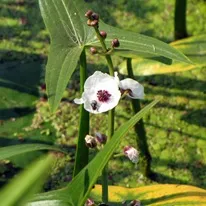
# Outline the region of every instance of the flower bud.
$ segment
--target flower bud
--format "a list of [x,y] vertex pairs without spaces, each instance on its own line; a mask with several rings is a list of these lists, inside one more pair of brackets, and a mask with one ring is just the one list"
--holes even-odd
[[91,26],[91,24],[92,20],[88,19],[87,21],[87,25],[90,26]]
[[112,40],[112,47],[119,47],[120,45],[119,40],[116,38]]
[[124,152],[125,156],[127,156],[133,163],[137,163],[138,161],[138,156],[139,154],[137,150],[133,147],[129,146],[125,146],[124,148]]
[[90,19],[92,14],[93,14],[93,11],[92,10],[88,10],[85,14],[85,18],[86,16],[89,20]]
[[107,35],[108,34],[104,31],[100,31],[100,34],[103,39],[106,39]]
[[88,198],[85,203],[84,206],[94,206],[95,204],[93,200]]
[[96,13],[92,13],[90,18],[93,20],[99,20],[99,15]]
[[90,148],[95,148],[97,145],[97,143],[94,137],[90,135],[86,135],[85,140],[86,146]]
[[141,206],[140,201],[136,200],[134,200],[130,202],[129,206]]
[[46,84],[41,84],[40,86],[42,91],[45,91],[46,89]]
[[97,49],[94,47],[90,47],[90,50],[91,54],[96,54],[97,53]]
[[101,144],[105,144],[107,140],[107,136],[98,132],[95,133],[96,137],[95,135],[97,141]]
[[122,206],[127,206],[127,201],[123,200],[122,202]]
[[92,20],[90,24],[92,26],[98,26],[98,20]]

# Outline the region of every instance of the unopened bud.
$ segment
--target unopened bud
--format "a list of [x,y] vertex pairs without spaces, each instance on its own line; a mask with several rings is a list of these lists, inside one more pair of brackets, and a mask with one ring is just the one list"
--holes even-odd
[[94,206],[95,204],[93,200],[88,198],[86,201],[84,206]]
[[97,53],[97,49],[94,47],[90,47],[90,50],[91,54],[96,54]]
[[100,31],[100,34],[103,39],[106,39],[107,35],[108,34],[104,31]]
[[42,91],[45,91],[46,89],[46,84],[41,84],[41,86],[40,86]]
[[90,26],[97,26],[98,28],[98,20],[92,20],[88,19],[87,21],[87,25]]
[[123,200],[122,202],[122,206],[127,206],[127,201]]
[[90,24],[92,26],[98,26],[98,20],[92,20]]
[[93,11],[92,10],[88,10],[85,14],[85,18],[86,16],[89,20],[90,19],[92,14],[93,14]]
[[97,145],[97,143],[94,137],[90,135],[86,135],[85,140],[86,146],[90,148],[95,148]]
[[130,202],[129,206],[141,206],[140,201],[136,200],[134,200]]
[[119,40],[116,38],[112,40],[112,47],[119,47],[120,45]]
[[94,20],[99,20],[99,15],[96,13],[92,13],[91,15],[91,19]]
[[139,154],[137,150],[133,147],[129,146],[125,146],[124,148],[124,152],[125,156],[127,156],[133,163],[137,163],[138,161],[138,156]]
[[107,136],[98,132],[95,133],[96,137],[96,140],[101,144],[105,144],[107,140]]
[[92,20],[88,19],[87,21],[87,25],[90,26],[91,26],[91,24]]

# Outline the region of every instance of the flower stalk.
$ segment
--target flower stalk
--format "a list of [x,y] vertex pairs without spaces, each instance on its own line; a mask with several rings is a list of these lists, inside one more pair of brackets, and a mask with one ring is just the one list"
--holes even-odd
[[114,68],[112,60],[110,55],[106,53],[108,52],[106,45],[104,41],[104,38],[102,37],[98,28],[98,26],[96,26],[94,27],[96,34],[96,35],[101,44],[103,51],[106,55],[105,54],[106,61],[107,59],[107,63],[109,70],[109,74],[112,76],[114,76]]
[[[132,79],[128,78],[121,81],[120,82],[116,71],[115,73],[113,63],[111,57],[111,51],[120,46],[120,41],[116,38],[114,38],[111,43],[111,50],[106,47],[105,40],[108,34],[104,31],[99,31],[99,15],[90,10],[84,15],[88,18],[87,25],[93,27],[96,33],[97,38],[100,42],[105,57],[108,65],[110,77],[106,77],[107,81],[103,78],[108,75],[96,71],[93,75],[89,77],[85,83],[85,91],[81,99],[75,99],[74,102],[78,104],[84,103],[86,110],[95,113],[99,113],[109,111],[108,118],[108,141],[112,138],[114,131],[114,116],[115,111],[114,109],[122,95],[124,94],[134,99],[142,99],[144,96],[144,87],[136,81]],[[108,163],[102,171],[102,200],[104,203],[108,203]],[[131,161],[136,163],[137,161],[138,152],[134,149],[129,148],[125,153]],[[93,54],[98,53],[95,47],[91,47],[89,51]],[[108,87],[109,83],[111,85]]]
[[[109,52],[108,51],[108,50],[105,43],[104,38],[100,33],[99,28],[98,30],[98,26],[99,25],[95,26],[94,27],[96,34],[96,35],[100,42],[104,53],[106,54],[105,56],[109,70],[109,74],[112,76],[114,76],[114,68],[112,60],[110,55],[105,53]],[[102,200],[104,203],[108,203],[108,163],[103,170],[102,173]],[[113,109],[109,111],[108,118],[108,137],[107,141],[109,141],[111,139],[114,132],[114,117],[115,109]]]
[[[151,156],[148,147],[146,133],[143,120],[142,119],[135,125],[136,139],[138,151],[142,154],[141,155],[139,162],[140,167],[139,167],[144,176],[149,177],[150,177],[151,173],[151,166],[150,168],[151,162]],[[132,60],[131,58],[127,58],[127,67],[128,77],[134,79],[134,76],[132,68]],[[141,110],[140,101],[137,99],[132,99],[132,105],[133,111],[135,114]]]

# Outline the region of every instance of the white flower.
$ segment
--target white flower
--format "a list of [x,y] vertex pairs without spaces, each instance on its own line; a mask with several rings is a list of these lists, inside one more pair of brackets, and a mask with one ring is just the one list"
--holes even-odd
[[124,153],[133,163],[137,163],[138,161],[138,156],[139,154],[137,150],[133,147],[129,146],[125,146],[124,149]]
[[95,114],[105,112],[114,108],[118,103],[120,99],[121,95],[121,93],[119,89],[119,78],[117,77],[117,73],[115,73],[115,77],[113,77],[105,73],[99,72],[101,71],[97,71],[85,81],[84,88],[84,92],[82,93],[82,97],[79,99],[74,99],[75,104],[84,104],[84,108],[88,111]]
[[136,99],[143,99],[144,97],[144,87],[138,82],[132,79],[128,78],[125,79],[120,81],[119,86],[120,89],[124,91],[122,92],[126,91],[128,92],[127,95],[128,96],[131,98]]

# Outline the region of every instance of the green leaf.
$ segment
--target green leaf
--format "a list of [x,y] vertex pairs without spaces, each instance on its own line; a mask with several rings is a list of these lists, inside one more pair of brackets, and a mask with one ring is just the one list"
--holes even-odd
[[[89,135],[89,121],[90,123],[89,116],[89,112],[84,109],[84,105],[82,104],[80,107],[80,117],[78,133],[78,142],[76,148],[75,162],[74,166],[73,177],[77,175],[88,163],[89,159],[89,148],[86,146],[85,141],[85,137],[88,133]],[[81,94],[83,93],[84,89],[84,84],[86,80],[87,76],[87,71],[86,56],[85,49],[84,49],[80,57],[80,89]]]
[[82,11],[82,6],[81,1],[66,0],[39,0],[40,8],[43,19],[48,30],[51,38],[51,43],[49,55],[47,64],[46,69],[46,81],[47,91],[51,108],[51,111],[55,111],[62,97],[64,91],[70,78],[76,67],[81,53],[84,46],[84,43],[89,35],[88,27],[86,23],[86,20]]
[[62,152],[66,152],[55,146],[43,144],[23,144],[21,145],[17,145],[2,147],[0,149],[0,160],[8,159],[9,158],[14,156],[17,155],[24,153],[29,152],[40,150],[53,150]]
[[[101,173],[103,169],[112,155],[116,148],[119,144],[121,139],[136,123],[138,121],[160,100],[154,100],[154,101],[141,110],[140,112],[135,115],[115,132],[112,138],[109,142],[109,143],[105,145],[104,149],[100,151],[90,163],[82,170],[81,171],[65,189],[53,191],[51,192],[40,194],[34,199],[34,203],[36,200],[39,204],[42,201],[48,200],[63,201],[65,204],[68,200],[68,196],[72,199],[73,205],[83,205],[89,193],[96,181],[98,177]],[[70,204],[71,206],[71,200],[70,202],[69,200]]]
[[[116,48],[115,49],[112,53],[118,55],[126,57],[137,57],[141,55],[148,57],[150,55],[163,56],[173,60],[176,60],[182,62],[191,63],[191,61],[183,54],[168,44],[154,38],[143,35],[136,33],[113,27],[101,22],[100,25],[100,30],[102,30],[106,31],[108,35],[105,41],[106,41],[107,47],[111,47],[111,43],[114,38],[118,38],[120,43],[120,47]],[[92,46],[100,46],[100,45],[97,39],[96,39],[88,43]]]
[[51,46],[50,53],[46,69],[46,82],[47,92],[49,99],[49,103],[52,111],[54,112],[57,108],[60,101],[63,95],[63,93],[67,85],[69,80],[77,65],[79,58],[80,55],[82,51],[82,48],[78,47],[73,47],[69,49],[61,46],[54,47],[56,46],[52,45]]
[[[97,39],[93,28],[87,26],[84,15],[87,9],[83,0],[58,0],[60,1],[52,0],[39,0],[40,7],[43,18],[51,38],[51,44],[46,71],[46,79],[47,91],[51,108],[51,111],[55,111],[62,97],[64,91],[69,80],[77,65],[79,58],[84,46],[101,46]],[[140,54],[160,55],[172,59],[184,62],[190,63],[189,59],[181,53],[167,44],[156,39],[135,33],[112,27],[101,22],[100,23],[100,29],[107,31],[108,35],[106,42],[107,46],[110,47],[112,39],[119,38],[121,46],[112,53],[123,56],[139,55]]]
[[[146,75],[161,74],[176,72],[180,72],[198,68],[202,67],[206,67],[206,35],[199,35],[201,36],[197,36],[184,39],[171,43],[171,47],[172,46],[187,55],[195,64],[189,64],[176,61],[174,61],[172,65],[167,65],[163,63],[157,61],[156,62],[154,58],[146,59],[140,57],[132,60],[132,65],[134,73],[134,75],[142,76]],[[119,65],[120,70],[119,71],[124,74],[127,74],[126,61],[125,61]]]
[[39,191],[41,188],[45,180],[48,175],[48,171],[51,167],[51,166],[54,161],[54,155],[50,154],[38,160],[33,163],[25,170],[18,175],[8,184],[3,188],[0,192],[1,205],[7,206],[18,205],[22,205],[33,194]]

